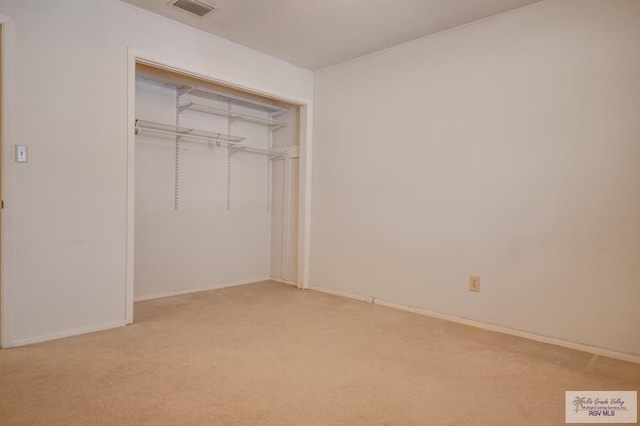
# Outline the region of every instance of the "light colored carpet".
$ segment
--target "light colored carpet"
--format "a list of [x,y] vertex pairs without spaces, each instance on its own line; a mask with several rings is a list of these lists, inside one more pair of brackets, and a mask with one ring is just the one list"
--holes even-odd
[[187,424],[226,425],[564,425],[564,390],[640,390],[640,366],[382,307],[270,282],[136,303],[134,324],[127,327],[0,351],[0,424],[72,425]]

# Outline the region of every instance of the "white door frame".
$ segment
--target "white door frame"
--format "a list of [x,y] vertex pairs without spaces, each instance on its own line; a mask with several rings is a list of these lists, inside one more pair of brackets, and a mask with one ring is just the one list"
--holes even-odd
[[136,63],[141,63],[207,81],[232,87],[238,89],[290,103],[300,106],[300,162],[298,244],[298,276],[295,282],[299,288],[308,288],[309,243],[310,224],[311,179],[312,105],[313,99],[294,98],[268,89],[263,89],[252,84],[227,75],[221,75],[211,71],[198,69],[147,53],[128,48],[128,63],[127,88],[128,100],[127,113],[128,117],[127,134],[127,206],[126,229],[126,281],[125,314],[126,323],[130,325],[133,321],[134,293],[134,231],[135,209],[135,91]]

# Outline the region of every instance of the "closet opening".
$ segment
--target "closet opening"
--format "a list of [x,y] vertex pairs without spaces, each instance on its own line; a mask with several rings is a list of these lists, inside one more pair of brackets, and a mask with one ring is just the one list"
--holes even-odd
[[133,159],[133,174],[130,167],[130,193],[128,223],[133,219],[133,232],[128,232],[129,262],[128,281],[127,322],[133,321],[133,302],[272,279],[301,287],[301,246],[299,239],[301,189],[300,143],[302,138],[301,105],[266,96],[144,63],[135,62],[134,147],[129,144],[129,156]]

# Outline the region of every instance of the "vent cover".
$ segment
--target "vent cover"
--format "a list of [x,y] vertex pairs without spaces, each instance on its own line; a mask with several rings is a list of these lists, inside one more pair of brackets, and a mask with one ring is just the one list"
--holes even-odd
[[173,6],[183,10],[199,17],[202,17],[215,9],[215,7],[213,6],[197,0],[173,0],[169,3]]

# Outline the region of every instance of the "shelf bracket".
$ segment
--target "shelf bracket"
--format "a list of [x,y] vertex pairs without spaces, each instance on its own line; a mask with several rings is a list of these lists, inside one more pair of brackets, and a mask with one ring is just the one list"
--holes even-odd
[[187,94],[194,90],[192,86],[179,86],[177,92],[177,96],[178,98]]
[[192,103],[186,103],[188,104],[183,104],[178,106],[177,110],[177,114],[181,114],[184,110],[188,109],[194,104]]
[[232,154],[233,154],[239,151],[243,151],[245,148],[244,146],[240,146],[236,145],[237,146],[230,146],[229,153]]

